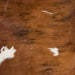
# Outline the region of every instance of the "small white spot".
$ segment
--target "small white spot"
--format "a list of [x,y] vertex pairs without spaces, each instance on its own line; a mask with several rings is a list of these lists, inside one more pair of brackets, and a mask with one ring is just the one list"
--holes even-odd
[[58,50],[59,52],[59,49],[57,48],[48,48],[53,54],[53,56],[58,56],[59,54]]
[[0,56],[0,65],[4,60],[8,59],[12,59],[11,58],[15,57],[14,54],[16,51],[14,47],[11,47],[11,49],[9,49],[5,46],[3,46],[0,51],[1,51]]
[[54,14],[56,14],[51,12],[46,11],[42,11],[42,12],[53,15]]

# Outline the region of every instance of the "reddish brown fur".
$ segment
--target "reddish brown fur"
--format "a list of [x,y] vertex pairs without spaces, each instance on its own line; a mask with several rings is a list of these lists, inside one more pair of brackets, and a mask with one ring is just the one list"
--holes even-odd
[[[74,0],[17,0],[6,0],[6,1],[1,1],[0,2],[0,48],[3,46],[8,46],[10,49],[12,45],[13,46],[16,48],[15,58],[9,60],[5,60],[0,66],[0,75],[75,75],[75,31],[75,16],[74,14],[75,10],[74,6],[75,2]],[[60,51],[58,52],[60,52],[59,56],[55,57],[51,55],[53,54],[48,50],[48,48],[52,48],[54,47],[58,47]],[[58,14],[52,15],[41,12],[44,10],[51,12],[56,13]],[[6,10],[4,10],[6,2],[8,1],[8,4]]]

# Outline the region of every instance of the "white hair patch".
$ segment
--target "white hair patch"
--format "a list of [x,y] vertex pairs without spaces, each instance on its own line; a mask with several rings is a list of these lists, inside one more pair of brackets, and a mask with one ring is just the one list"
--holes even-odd
[[9,49],[5,46],[3,46],[0,51],[1,51],[0,56],[0,65],[4,60],[9,59],[11,59],[16,56],[14,54],[16,51],[14,47],[12,47]]
[[58,50],[59,52],[59,49],[57,48],[48,48],[53,54],[53,56],[58,56],[59,54]]

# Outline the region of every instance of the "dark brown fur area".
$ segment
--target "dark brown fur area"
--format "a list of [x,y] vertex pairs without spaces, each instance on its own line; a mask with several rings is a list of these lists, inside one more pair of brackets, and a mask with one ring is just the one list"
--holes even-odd
[[[75,75],[75,37],[75,1],[73,0],[35,0],[0,0],[0,48],[2,48],[2,46],[6,46],[10,49],[13,45],[14,46],[16,50],[15,57],[12,59],[5,60],[0,66],[0,75]],[[53,55],[49,50],[48,48],[55,48],[53,47],[58,47],[59,49],[59,56],[55,57]],[[52,15],[45,13],[41,12],[44,10],[55,13],[57,14]]]

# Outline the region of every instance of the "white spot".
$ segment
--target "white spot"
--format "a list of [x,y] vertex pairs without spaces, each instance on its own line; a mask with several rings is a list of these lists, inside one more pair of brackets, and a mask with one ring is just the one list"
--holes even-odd
[[5,46],[3,46],[0,51],[1,51],[0,56],[0,65],[4,60],[13,58],[14,56],[14,54],[16,51],[14,47],[11,47],[11,49],[9,49]]
[[51,12],[46,11],[42,11],[42,12],[53,15],[54,14],[56,14]]
[[58,50],[59,52],[59,49],[57,48],[48,48],[53,54],[53,56],[58,56],[59,54]]

